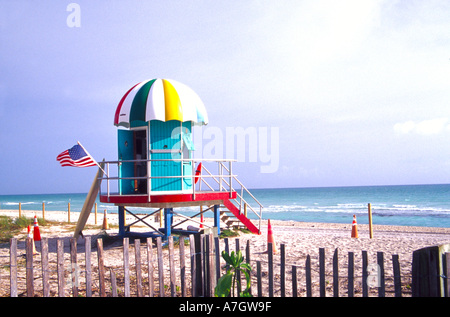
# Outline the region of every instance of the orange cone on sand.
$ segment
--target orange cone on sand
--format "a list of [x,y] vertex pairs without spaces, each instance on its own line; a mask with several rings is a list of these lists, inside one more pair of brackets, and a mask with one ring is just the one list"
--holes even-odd
[[104,230],[108,230],[109,228],[109,226],[107,218],[107,212],[105,208],[104,213],[103,224],[102,229]]
[[358,238],[358,232],[356,219],[356,215],[353,215],[352,231],[351,236],[353,238]]
[[[274,240],[273,233],[270,221],[270,218],[268,221],[268,244],[271,243],[272,243],[272,247],[273,253],[277,253],[277,251],[276,244]],[[267,251],[268,253],[268,250]]]
[[34,241],[40,241],[41,239],[40,232],[37,219],[36,215],[34,216],[34,220],[33,237]]

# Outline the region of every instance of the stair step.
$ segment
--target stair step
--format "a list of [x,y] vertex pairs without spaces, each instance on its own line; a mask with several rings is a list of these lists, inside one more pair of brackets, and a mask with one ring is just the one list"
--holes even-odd
[[240,213],[239,209],[234,205],[235,204],[228,199],[224,200],[223,204],[243,225],[253,233],[256,234],[260,234],[259,230],[247,217]]
[[227,227],[228,228],[232,228],[237,229],[243,227],[245,227],[237,217],[233,215],[230,215],[226,212],[229,210],[224,210],[223,208],[220,212],[221,216],[221,220]]

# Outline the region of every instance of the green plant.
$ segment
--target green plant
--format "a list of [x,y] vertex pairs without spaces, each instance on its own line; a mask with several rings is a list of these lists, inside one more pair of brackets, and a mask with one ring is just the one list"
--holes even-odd
[[244,258],[240,250],[236,254],[233,250],[230,255],[225,251],[222,252],[222,256],[226,262],[229,266],[229,267],[225,275],[224,275],[218,280],[217,285],[215,289],[215,297],[223,297],[234,296],[234,291],[236,288],[236,294],[240,288],[240,283],[237,279],[237,273],[238,271],[242,272],[245,276],[246,280],[246,289],[238,295],[241,297],[251,297],[250,291],[251,281],[250,277],[251,267],[248,263],[244,263]]
[[23,216],[15,219],[11,217],[4,216],[0,216],[0,243],[8,242],[11,238],[20,233],[22,229],[27,227],[27,226],[32,224],[30,219],[29,219]]
[[18,227],[16,228],[25,228],[29,225],[32,225],[32,220],[29,218],[24,217],[26,216],[22,216],[14,219],[12,223]]

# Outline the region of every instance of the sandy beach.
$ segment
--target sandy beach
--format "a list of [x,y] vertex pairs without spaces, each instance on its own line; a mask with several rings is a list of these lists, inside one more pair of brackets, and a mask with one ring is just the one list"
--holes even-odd
[[[361,296],[362,288],[362,251],[367,251],[370,263],[376,263],[377,252],[384,252],[386,284],[386,296],[393,296],[392,269],[392,255],[397,254],[400,259],[403,296],[410,296],[411,271],[412,255],[413,251],[425,247],[450,243],[450,228],[410,227],[373,225],[374,238],[370,239],[368,225],[358,224],[359,239],[351,238],[351,224],[310,223],[291,221],[272,221],[271,224],[278,253],[274,255],[274,269],[275,289],[274,296],[280,296],[279,288],[280,280],[280,245],[284,243],[286,251],[286,296],[292,296],[291,279],[292,265],[298,266],[298,296],[306,296],[304,267],[307,255],[311,257],[313,292],[314,297],[319,296],[319,270],[318,257],[320,248],[325,248],[327,285],[327,296],[332,296],[332,259],[336,248],[339,254],[340,296],[347,297],[347,273],[348,253],[353,251],[355,258],[355,297]],[[252,285],[256,291],[256,261],[261,261],[263,281],[267,278],[267,220],[262,220],[261,235],[257,235],[240,233],[239,242],[242,251],[249,240],[251,250],[251,260],[253,271]],[[55,259],[56,238],[65,238],[66,255],[68,258],[69,246],[68,239],[72,237],[79,213],[71,212],[71,224],[40,226],[41,236],[49,237],[50,249],[50,263]],[[1,283],[0,296],[9,296],[9,244],[3,244],[0,248],[0,275]],[[121,241],[117,241],[105,247],[105,268],[121,268],[123,264],[123,251]],[[103,213],[98,213],[96,227],[94,213],[90,217],[87,224],[92,226],[85,230],[83,234],[96,237],[102,234]],[[65,222],[69,221],[67,211],[63,212],[45,211],[45,219]],[[113,227],[117,223],[117,214],[110,214],[107,221],[113,228],[106,232],[114,237],[118,229]],[[26,230],[16,237],[19,239],[19,255],[24,254],[24,242],[26,235]],[[0,214],[17,218],[17,210],[1,210]],[[42,212],[25,211],[21,212],[28,217],[42,217]],[[168,271],[168,250],[164,250],[165,267]],[[79,252],[83,252],[84,246],[83,239],[78,239]],[[133,231],[149,231],[144,227],[135,225]],[[235,238],[229,238],[231,250],[235,250]],[[369,296],[377,296],[377,288],[370,288]],[[175,266],[179,270],[179,260],[178,251],[176,249]],[[127,223],[134,222],[134,217],[127,215]],[[94,248],[92,262],[96,266],[96,253]],[[134,252],[130,252],[130,261],[134,264]],[[263,287],[263,296],[268,296],[267,287]],[[213,219],[205,218],[206,224],[211,224]],[[38,254],[34,260],[39,265],[40,258]],[[221,238],[221,249],[224,249],[224,242]],[[39,251],[39,242],[35,244]],[[169,279],[169,272],[164,276]],[[141,258],[146,259],[145,252]],[[67,289],[68,297],[71,289]],[[199,226],[192,222],[190,225]],[[18,274],[25,274],[25,268],[23,272]],[[38,277],[35,282],[39,284]]]

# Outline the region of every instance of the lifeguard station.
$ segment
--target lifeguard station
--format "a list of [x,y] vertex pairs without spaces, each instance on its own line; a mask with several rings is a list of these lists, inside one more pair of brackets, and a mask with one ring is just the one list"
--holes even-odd
[[[118,207],[119,227],[119,235],[126,236],[137,235],[130,230],[134,224],[141,222],[152,229],[146,235],[166,238],[174,232],[191,233],[192,229],[182,227],[188,221],[200,224],[198,217],[204,213],[212,211],[214,219],[213,229],[220,235],[221,221],[228,225],[232,216],[253,233],[260,234],[262,206],[233,173],[233,160],[210,160],[194,158],[193,125],[203,126],[209,122],[204,104],[196,93],[187,86],[174,80],[162,79],[154,79],[141,82],[130,88],[121,99],[115,112],[114,125],[118,127],[118,161],[104,161],[105,172],[101,178],[100,201],[104,203],[111,203]],[[163,227],[155,228],[144,219],[158,213],[164,218]],[[183,208],[198,206],[200,211],[190,218],[183,213]],[[143,217],[129,210],[129,206],[150,209]],[[125,216],[128,212],[137,220],[129,225],[125,224]],[[174,215],[179,216],[180,222],[174,224]],[[249,219],[247,212],[252,213],[253,220]]]

